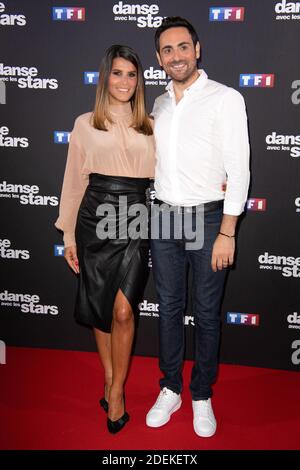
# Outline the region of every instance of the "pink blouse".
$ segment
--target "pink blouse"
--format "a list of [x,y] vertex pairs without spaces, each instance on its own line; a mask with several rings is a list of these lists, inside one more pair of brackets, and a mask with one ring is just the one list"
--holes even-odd
[[107,125],[108,131],[101,131],[93,127],[91,123],[92,112],[80,115],[75,121],[74,127],[71,133],[59,209],[59,217],[55,223],[56,227],[64,232],[64,241],[65,247],[75,245],[75,229],[77,216],[80,204],[89,181],[89,173],[96,173],[114,176],[124,176],[146,178],[154,178],[155,154],[154,137],[138,133],[130,126],[132,119],[132,114],[130,102],[123,105],[110,105],[110,112],[114,123]]

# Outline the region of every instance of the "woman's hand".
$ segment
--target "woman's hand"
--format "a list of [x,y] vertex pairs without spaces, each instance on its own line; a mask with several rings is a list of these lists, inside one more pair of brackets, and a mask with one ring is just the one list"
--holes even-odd
[[65,248],[64,253],[64,257],[66,260],[69,266],[74,272],[78,274],[79,272],[79,264],[77,256],[77,252],[76,245],[72,245],[74,246],[69,246]]

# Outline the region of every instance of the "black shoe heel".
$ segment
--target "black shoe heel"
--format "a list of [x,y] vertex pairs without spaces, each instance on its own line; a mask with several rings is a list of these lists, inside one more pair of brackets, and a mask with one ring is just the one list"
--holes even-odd
[[104,397],[100,399],[99,402],[100,405],[107,414],[108,412],[108,403],[107,401]]
[[107,419],[107,426],[108,430],[111,434],[115,434],[122,430],[125,425],[129,420],[129,414],[125,411],[124,415],[122,417],[115,421],[113,421],[108,418]]

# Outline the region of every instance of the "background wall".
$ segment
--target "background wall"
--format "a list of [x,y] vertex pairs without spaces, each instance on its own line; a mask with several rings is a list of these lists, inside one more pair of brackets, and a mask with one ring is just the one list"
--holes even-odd
[[[300,250],[299,246],[300,188],[300,141],[299,128],[300,92],[299,49],[300,3],[294,2],[263,0],[241,0],[232,7],[229,1],[186,0],[136,1],[91,0],[58,2],[33,0],[25,1],[0,1],[0,79],[6,84],[1,86],[0,150],[1,154],[0,199],[1,216],[0,249],[2,277],[0,291],[0,340],[9,345],[89,350],[96,350],[90,329],[77,325],[73,319],[76,279],[63,259],[62,235],[52,226],[58,215],[59,198],[67,152],[68,136],[78,115],[92,109],[97,81],[96,72],[105,49],[114,43],[129,44],[140,54],[145,71],[148,108],[150,112],[155,97],[164,92],[166,78],[156,62],[153,39],[155,29],[166,15],[181,15],[191,20],[198,32],[202,46],[201,65],[211,78],[238,89],[244,96],[248,109],[251,149],[252,180],[247,211],[239,227],[237,261],[229,276],[221,314],[223,323],[221,358],[223,362],[297,370],[300,362]],[[140,318],[135,354],[157,355],[158,307],[151,277],[140,307]],[[193,314],[189,307],[185,317],[187,341],[186,356],[192,358]]]

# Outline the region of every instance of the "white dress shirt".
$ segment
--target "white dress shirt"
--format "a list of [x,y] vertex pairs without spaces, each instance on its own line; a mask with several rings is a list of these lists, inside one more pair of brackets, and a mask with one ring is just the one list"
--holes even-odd
[[[157,161],[155,173],[155,189],[157,198],[171,205],[190,206],[224,199],[224,214],[238,215],[243,211],[247,197],[249,182],[249,148],[246,111],[243,97],[238,91],[209,79],[203,70],[199,70],[200,76],[192,85],[185,90],[182,99],[176,104],[172,80],[166,88],[167,92],[158,97],[155,101],[152,113],[154,120],[154,131],[156,143]],[[228,184],[224,193],[224,183]]]

